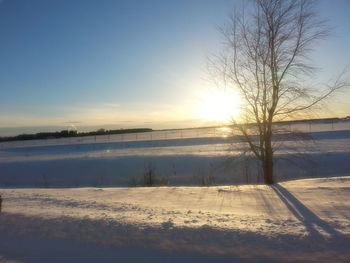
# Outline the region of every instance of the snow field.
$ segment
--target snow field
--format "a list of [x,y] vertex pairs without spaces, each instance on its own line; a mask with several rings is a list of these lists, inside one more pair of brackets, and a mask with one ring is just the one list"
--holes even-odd
[[[214,183],[220,185],[262,182],[261,173],[255,160],[247,162],[241,160],[233,162],[231,158],[237,156],[240,152],[245,150],[245,145],[239,142],[238,138],[224,138],[196,138],[173,140],[125,142],[85,144],[79,145],[74,144],[53,146],[49,145],[44,145],[32,147],[19,147],[1,148],[0,153],[0,186],[11,187],[61,187],[104,186],[128,186],[132,178],[142,178],[146,166],[150,163],[154,164],[158,174],[166,178],[170,185],[200,185],[203,178],[210,177],[214,179]],[[317,140],[298,141],[282,139],[274,142],[280,146],[277,152],[276,174],[279,181],[299,178],[333,176],[349,175],[350,167],[350,131],[332,131],[312,134]]]
[[115,188],[44,189],[1,189],[4,199],[4,212],[0,218],[0,233],[10,233],[11,237],[26,237],[32,235],[38,236],[45,240],[59,239],[97,246],[121,248],[144,248],[168,254],[173,253],[178,255],[184,252],[224,259],[237,259],[249,262],[330,262],[348,262],[350,255],[348,249],[350,234],[350,177],[337,177],[333,178],[309,179],[286,182],[272,187],[259,185],[204,187]]
[[[276,153],[276,175],[280,183],[274,186],[253,185],[262,181],[255,161],[230,162],[246,147],[233,137],[212,137],[209,130],[202,130],[207,136],[198,137],[200,131],[188,130],[187,137],[163,132],[153,133],[152,140],[146,140],[150,134],[139,135],[137,140],[122,138],[83,138],[78,142],[73,138],[32,142],[13,142],[0,144],[0,191],[4,199],[3,211],[0,217],[0,263],[75,262],[229,262],[350,262],[350,131],[342,124],[332,124],[332,131],[327,130],[328,124],[309,127],[315,140],[297,141],[286,138],[276,138],[275,143],[281,146]],[[148,163],[153,163],[159,175],[168,178],[169,186],[159,187],[131,187],[115,188],[106,186],[127,186],[131,178],[141,178]],[[214,178],[214,187],[197,187],[205,177]],[[291,181],[284,181],[298,178],[313,178]],[[77,188],[53,188],[49,187],[81,187]]]

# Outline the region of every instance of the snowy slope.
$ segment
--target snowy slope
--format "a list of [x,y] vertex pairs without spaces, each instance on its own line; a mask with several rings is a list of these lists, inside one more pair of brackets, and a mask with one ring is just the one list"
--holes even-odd
[[[209,137],[165,139],[159,135],[151,140],[127,141],[95,142],[86,142],[79,144],[67,141],[74,138],[63,139],[59,144],[56,140],[46,140],[38,141],[36,145],[26,145],[27,142],[12,142],[0,144],[0,186],[13,187],[66,187],[89,186],[127,186],[132,178],[141,178],[148,163],[153,163],[160,175],[167,178],[170,185],[199,185],[204,177],[212,176],[216,184],[258,183],[262,181],[258,168],[258,164],[253,161],[230,162],[230,158],[237,155],[247,147],[240,142],[239,137]],[[348,175],[350,170],[350,130],[345,130],[311,132],[311,136],[316,140],[296,141],[284,136],[276,137],[274,143],[279,146],[275,156],[280,160],[276,164],[277,177],[279,181],[298,178]]]
[[[350,177],[335,177],[331,178],[298,180],[281,183],[272,187],[256,185],[204,187],[111,188],[45,189],[1,189],[4,199],[4,210],[0,218],[0,254],[6,259],[21,262],[35,262],[49,258],[51,262],[127,262],[350,262],[350,256]],[[79,257],[74,260],[66,251],[79,251]],[[38,253],[33,252],[39,244],[46,248]]]

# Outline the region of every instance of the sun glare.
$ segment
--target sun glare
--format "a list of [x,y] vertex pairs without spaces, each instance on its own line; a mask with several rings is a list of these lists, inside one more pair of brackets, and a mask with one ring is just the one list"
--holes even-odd
[[197,109],[199,117],[205,120],[211,121],[222,122],[228,122],[239,117],[240,109],[240,98],[238,93],[232,90],[226,90],[217,88],[215,89],[211,89],[205,92],[201,97],[198,103],[198,107]]

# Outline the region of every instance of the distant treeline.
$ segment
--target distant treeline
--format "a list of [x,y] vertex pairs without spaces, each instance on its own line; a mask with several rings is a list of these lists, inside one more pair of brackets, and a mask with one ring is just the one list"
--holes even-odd
[[136,128],[134,129],[126,129],[110,130],[100,129],[96,131],[86,132],[78,132],[74,130],[64,130],[57,132],[41,132],[34,134],[23,134],[15,136],[9,137],[0,137],[0,142],[9,141],[29,140],[46,139],[60,138],[75,137],[88,136],[105,135],[120,134],[131,133],[150,132],[153,130],[149,128]]

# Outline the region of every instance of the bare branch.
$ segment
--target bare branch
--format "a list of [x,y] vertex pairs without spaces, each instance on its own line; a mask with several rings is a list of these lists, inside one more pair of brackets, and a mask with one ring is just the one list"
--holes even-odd
[[307,110],[328,98],[338,90],[350,87],[350,82],[344,80],[344,73],[340,75],[332,85],[327,85],[323,92],[315,91],[311,87],[306,85],[305,77],[312,77],[315,68],[308,64],[307,56],[318,41],[326,37],[330,31],[323,20],[319,19],[315,11],[315,1],[309,0],[252,0],[240,10],[236,9],[227,26],[221,29],[226,41],[226,49],[217,61],[221,65],[215,69],[221,71],[217,76],[222,76],[226,85],[238,90],[246,104],[245,112],[246,124],[236,124],[236,126],[243,135],[243,140],[249,147],[251,152],[261,161],[266,183],[273,183],[273,153],[279,145],[271,142],[276,132],[273,127],[274,119],[293,118],[293,114]]

